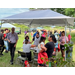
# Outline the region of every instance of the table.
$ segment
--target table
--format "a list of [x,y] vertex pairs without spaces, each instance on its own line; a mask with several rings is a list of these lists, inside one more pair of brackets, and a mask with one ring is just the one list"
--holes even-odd
[[[34,50],[35,52],[39,53],[39,48],[37,47],[33,47],[35,48],[30,48],[30,50]],[[23,47],[22,48],[23,50]]]
[[34,50],[35,52],[39,53],[39,48],[37,47],[33,47],[35,48],[30,48],[30,50]]

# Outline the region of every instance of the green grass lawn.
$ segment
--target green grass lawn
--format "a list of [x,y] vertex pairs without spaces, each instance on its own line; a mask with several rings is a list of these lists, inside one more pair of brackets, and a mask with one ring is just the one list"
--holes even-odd
[[[16,51],[21,50],[22,52],[22,49],[21,49],[23,45],[24,36],[24,32],[25,28],[21,28],[22,30],[22,34],[19,34],[18,36],[19,38],[16,48],[14,60],[14,65],[10,65],[10,52],[8,53],[3,52],[4,55],[1,57],[0,58],[0,67],[22,67],[20,66],[15,64],[15,62],[18,56],[18,52]],[[73,61],[75,61],[75,39],[74,41],[75,37],[74,33],[70,34],[72,35],[72,41],[74,42],[73,49]],[[59,52],[58,55],[58,57],[61,57],[61,52]],[[30,42],[32,40],[31,37],[32,36],[28,36],[30,37]],[[47,38],[45,44],[46,42],[47,44],[48,40]],[[49,28],[46,27],[46,29],[50,30],[49,29]],[[54,29],[50,29],[53,30],[53,32],[56,28]],[[59,29],[58,29],[59,31],[61,30]],[[62,29],[62,28],[61,27],[61,29]]]

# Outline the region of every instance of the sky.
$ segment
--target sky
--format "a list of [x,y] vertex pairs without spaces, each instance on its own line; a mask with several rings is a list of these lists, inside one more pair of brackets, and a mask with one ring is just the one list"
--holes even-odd
[[0,19],[6,17],[20,13],[24,12],[29,11],[29,8],[0,8]]

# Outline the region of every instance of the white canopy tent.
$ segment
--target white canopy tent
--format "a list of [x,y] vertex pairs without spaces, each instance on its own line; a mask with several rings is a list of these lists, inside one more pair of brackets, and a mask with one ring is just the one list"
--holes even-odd
[[[42,25],[40,26],[47,25],[54,25],[65,26],[65,37],[66,35],[66,26],[73,26],[74,24],[74,18],[73,17],[69,17],[61,14],[48,9],[46,10],[40,10],[30,11],[18,14],[14,15],[4,18],[1,19],[2,24],[3,22],[12,23],[25,23],[29,25]],[[65,39],[65,44],[66,42],[66,37]],[[66,52],[65,51],[65,56],[66,56]],[[66,61],[66,57],[65,58]]]
[[60,25],[58,26],[62,25],[65,26],[66,21],[67,23],[67,25],[74,25],[74,18],[66,16],[61,14],[48,9],[46,10],[42,10],[30,11],[18,14],[14,15],[1,19],[1,21],[3,21],[9,23],[7,22],[11,23],[9,22],[16,23],[20,23],[33,24],[31,25],[35,24],[38,25],[36,24],[45,25]]
[[16,28],[17,27],[13,25],[8,23],[3,23],[2,26],[2,28],[12,28],[12,27]]

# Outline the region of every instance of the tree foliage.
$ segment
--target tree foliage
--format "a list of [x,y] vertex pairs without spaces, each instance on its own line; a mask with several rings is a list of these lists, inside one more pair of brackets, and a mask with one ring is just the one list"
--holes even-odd
[[75,17],[75,8],[36,8],[38,9],[34,8],[30,8],[31,10],[34,9],[34,10],[41,9],[39,10],[46,9],[50,9],[61,14],[68,16]]
[[75,17],[75,8],[67,8],[65,9],[65,13],[68,17],[69,16]]

